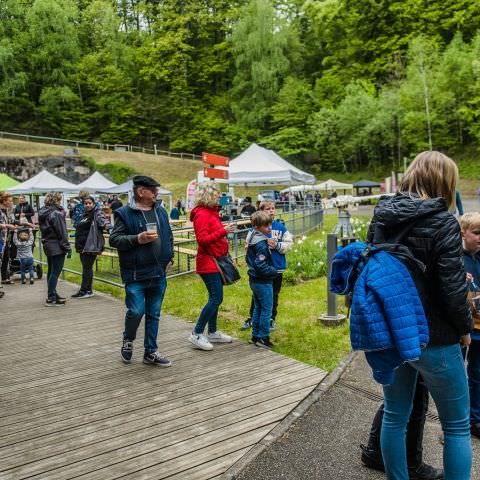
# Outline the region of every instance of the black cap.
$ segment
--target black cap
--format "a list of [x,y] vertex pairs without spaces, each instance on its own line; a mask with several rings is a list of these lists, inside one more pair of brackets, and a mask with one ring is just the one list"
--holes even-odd
[[133,185],[137,187],[140,186],[152,188],[155,187],[159,187],[160,185],[157,181],[152,178],[148,176],[140,175],[138,175],[133,177]]

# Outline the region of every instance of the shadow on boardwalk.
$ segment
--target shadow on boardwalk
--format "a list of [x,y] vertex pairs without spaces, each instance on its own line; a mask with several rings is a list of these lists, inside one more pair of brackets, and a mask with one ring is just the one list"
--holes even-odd
[[[277,354],[237,341],[230,345],[219,345],[212,353],[193,350],[186,341],[192,325],[170,317],[162,318],[159,339],[160,351],[171,358],[173,366],[165,370],[142,364],[142,337],[135,342],[134,362],[130,365],[121,364],[119,352],[124,312],[121,302],[101,294],[89,300],[69,300],[66,307],[48,308],[43,306],[45,282],[39,281],[33,286],[12,285],[5,288],[6,294],[0,302],[0,356],[1,364],[0,387],[0,476],[1,480],[32,478],[53,480],[74,478],[106,480],[121,477],[131,479],[208,479],[218,477],[270,431],[324,378],[325,372]],[[72,285],[63,282],[58,289],[67,296],[75,291]]]
[[[366,443],[371,421],[381,401],[381,390],[371,377],[370,370],[363,359],[363,355],[358,355],[339,381],[282,437],[258,456],[237,478],[241,480],[374,480],[387,479],[384,474],[367,469],[361,465],[359,443]],[[441,430],[439,422],[429,415],[426,425],[424,441],[425,461],[439,467],[442,461],[442,447],[438,440]],[[473,480],[480,480],[480,440],[473,439],[474,451]]]

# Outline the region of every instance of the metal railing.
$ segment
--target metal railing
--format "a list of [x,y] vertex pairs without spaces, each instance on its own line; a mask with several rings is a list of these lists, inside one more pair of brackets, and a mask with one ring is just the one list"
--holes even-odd
[[171,151],[158,149],[156,145],[151,148],[143,147],[127,144],[116,144],[92,142],[80,140],[74,140],[51,137],[0,131],[0,138],[15,139],[19,139],[30,142],[47,143],[54,145],[59,145],[80,148],[93,148],[110,151],[122,151],[142,153],[187,159],[197,160],[201,161],[202,157],[203,156],[192,153],[180,152],[173,152]]
[[[195,272],[195,264],[198,245],[192,227],[172,228],[174,239],[174,264],[167,277],[172,278]],[[278,218],[284,221],[287,228],[293,235],[301,235],[317,228],[323,224],[323,211],[317,204],[300,210],[296,209],[291,211],[279,212]],[[104,253],[98,256],[94,268],[94,280],[100,282],[117,287],[123,288],[121,281],[119,264],[117,251],[108,246],[108,241]],[[250,219],[239,219],[228,223],[237,223],[237,228],[235,232],[227,235],[227,239],[229,243],[229,252],[236,261],[246,255],[245,240],[250,227]],[[66,259],[62,274],[67,273],[80,276],[82,275],[79,255],[73,251],[71,259]],[[37,242],[34,254],[37,263],[46,265],[43,250],[40,245],[40,235],[37,235]],[[73,229],[68,229],[72,235]]]

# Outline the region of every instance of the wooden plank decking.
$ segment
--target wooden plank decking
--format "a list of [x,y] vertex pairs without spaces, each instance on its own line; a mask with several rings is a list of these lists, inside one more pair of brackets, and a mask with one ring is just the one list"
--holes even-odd
[[[170,317],[162,318],[159,337],[160,350],[172,359],[173,367],[163,369],[142,364],[142,336],[135,341],[134,363],[123,365],[119,355],[124,309],[121,301],[102,295],[83,300],[69,300],[66,307],[48,308],[43,306],[45,282],[39,281],[33,286],[5,286],[6,295],[0,303],[0,480],[32,478],[53,480],[76,478],[102,480],[121,478],[140,480],[160,479],[193,480],[214,478],[220,475],[259,441],[301,401],[326,376],[324,371],[238,341],[230,345],[215,346],[213,353],[193,350],[186,341],[192,325]],[[71,284],[62,283],[59,289],[62,294],[69,295],[75,290]]]

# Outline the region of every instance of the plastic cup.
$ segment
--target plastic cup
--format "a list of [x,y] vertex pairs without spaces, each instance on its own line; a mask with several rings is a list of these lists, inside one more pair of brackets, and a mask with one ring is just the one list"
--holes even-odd
[[153,232],[157,233],[158,232],[157,225],[156,223],[148,223],[147,222],[146,227],[147,232]]

